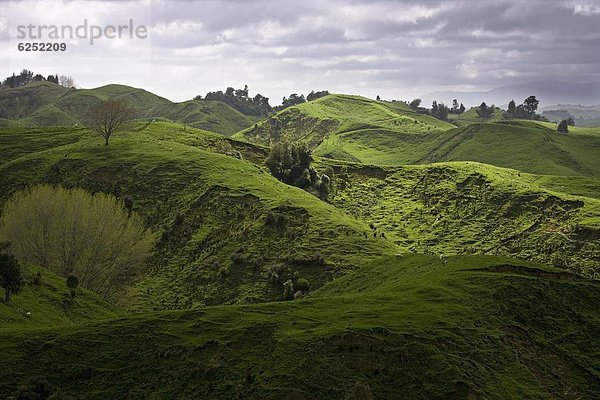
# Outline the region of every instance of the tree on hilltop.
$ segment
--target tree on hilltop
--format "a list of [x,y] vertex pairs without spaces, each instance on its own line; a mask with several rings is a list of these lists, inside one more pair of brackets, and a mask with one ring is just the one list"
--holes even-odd
[[533,95],[528,97],[524,100],[523,107],[524,110],[530,118],[534,115],[537,109],[539,104],[539,100],[534,96]]
[[418,109],[420,107],[422,100],[418,98],[414,99],[409,103],[410,108],[414,110]]
[[568,124],[566,120],[562,120],[558,125],[557,127],[557,131],[561,133],[568,133]]

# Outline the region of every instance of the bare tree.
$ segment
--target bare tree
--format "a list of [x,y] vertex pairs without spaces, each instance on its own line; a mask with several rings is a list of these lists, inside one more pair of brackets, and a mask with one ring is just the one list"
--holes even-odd
[[108,145],[110,136],[121,129],[135,117],[135,109],[130,106],[124,101],[111,99],[103,102],[97,106],[90,108],[88,115],[88,124],[91,129],[105,139],[105,145]]
[[58,78],[58,82],[61,86],[69,88],[75,87],[75,83],[74,79],[71,76],[61,75]]

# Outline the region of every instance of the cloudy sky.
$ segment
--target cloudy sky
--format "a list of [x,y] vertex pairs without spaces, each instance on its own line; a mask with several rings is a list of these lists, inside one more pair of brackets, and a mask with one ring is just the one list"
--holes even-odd
[[[408,99],[433,91],[462,90],[484,90],[509,84],[519,84],[535,80],[549,80],[569,82],[600,82],[600,0],[489,0],[483,1],[305,0],[236,0],[184,1],[139,1],[3,1],[0,6],[0,73],[3,77],[26,68],[45,74],[55,73],[72,75],[80,87],[88,88],[110,83],[121,83],[144,88],[175,101],[185,100],[212,90],[249,85],[251,94],[259,92],[271,98],[271,104],[278,104],[283,96],[293,92],[308,93],[311,89],[401,99]],[[18,52],[18,43],[37,41],[17,38],[19,25],[82,25],[86,18],[89,25],[103,26],[129,24],[148,26],[148,38],[98,39],[92,46],[86,39],[66,38],[67,51],[52,53]]]

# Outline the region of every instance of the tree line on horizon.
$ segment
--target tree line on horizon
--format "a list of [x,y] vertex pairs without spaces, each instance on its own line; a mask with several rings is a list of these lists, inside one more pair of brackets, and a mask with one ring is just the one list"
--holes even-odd
[[199,95],[194,97],[194,100],[219,101],[228,105],[244,114],[262,117],[266,117],[277,111],[309,101],[328,95],[329,91],[325,90],[319,91],[311,91],[306,97],[302,94],[292,93],[288,97],[284,96],[281,105],[273,107],[269,104],[269,98],[264,96],[259,93],[252,97],[249,94],[248,84],[242,89],[236,89],[233,87],[229,87],[224,91],[214,91],[208,92],[205,96]]
[[0,84],[0,90],[4,89],[21,87],[33,82],[42,81],[50,82],[64,87],[71,88],[76,86],[74,79],[71,76],[65,75],[52,74],[45,77],[41,74],[34,74],[33,70],[24,69],[18,74],[13,73],[11,76],[5,78]]

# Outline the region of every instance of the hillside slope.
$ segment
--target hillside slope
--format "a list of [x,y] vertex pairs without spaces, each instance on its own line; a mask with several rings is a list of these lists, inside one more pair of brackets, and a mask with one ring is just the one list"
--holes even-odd
[[560,175],[600,176],[600,135],[591,130],[580,129],[566,135],[558,133],[555,129],[534,122],[517,120],[492,123],[483,123],[473,124],[446,132],[435,140],[425,154],[418,155],[414,163],[427,163],[451,161],[475,161],[537,174]]
[[212,101],[190,101],[182,103],[175,103],[147,91],[123,85],[112,84],[92,89],[69,89],[49,82],[41,81],[17,88],[0,90],[0,126],[19,126],[23,127],[44,126],[72,126],[76,124],[83,125],[88,108],[108,99],[117,99],[126,101],[137,110],[137,118],[144,119],[163,118],[219,133],[230,135],[255,123],[259,118],[244,115],[224,103]]
[[336,189],[331,197],[332,204],[373,225],[375,234],[383,235],[394,242],[404,251],[441,254],[501,254],[552,264],[592,276],[600,277],[600,204],[597,180],[573,179],[533,175],[471,162],[381,168],[330,162],[336,169]]
[[94,192],[101,191],[119,196],[130,195],[134,200],[134,208],[152,228],[162,234],[155,257],[151,260],[148,273],[132,294],[127,306],[144,309],[189,308],[205,304],[240,303],[280,299],[283,292],[282,284],[296,273],[317,288],[327,280],[383,254],[394,254],[395,246],[382,238],[373,238],[368,235],[369,227],[303,190],[280,183],[259,165],[266,150],[217,135],[174,124],[154,122],[149,125],[141,125],[134,131],[116,135],[108,147],[86,130],[74,128],[44,132],[21,130],[0,130],[0,141],[15,143],[15,148],[1,148],[0,159],[8,161],[0,165],[0,205],[15,191],[28,185],[40,182],[82,187]]
[[598,369],[600,320],[597,311],[600,306],[600,285],[548,267],[503,258],[471,256],[453,257],[442,260],[435,256],[386,257],[331,283],[308,298],[292,302],[212,307],[201,310],[153,313],[58,330],[10,332],[0,331],[0,397],[8,395],[33,376],[42,375],[69,395],[90,399],[123,398],[171,398],[342,399],[358,381],[367,384],[377,399],[485,399],[528,398],[532,399],[593,398],[600,392],[600,373]]
[[[69,290],[64,279],[42,268],[25,264],[21,264],[22,274],[25,280],[25,285],[22,292],[13,296],[9,304],[0,301],[0,330],[5,330],[38,328],[46,328],[54,326],[68,326],[83,322],[103,320],[117,317],[123,314],[113,306],[94,293],[82,288],[77,289],[75,298],[71,300],[69,294]],[[3,289],[0,289],[3,295]]]
[[[265,145],[284,139],[295,141],[305,141],[313,149],[317,148],[324,142],[330,142],[343,141],[343,136],[348,134],[365,132],[374,137],[385,137],[391,132],[420,133],[447,130],[454,126],[426,115],[415,113],[402,103],[396,103],[378,102],[358,96],[344,95],[329,95],[316,100],[285,109],[254,126],[236,134],[236,138],[247,140],[253,143]],[[355,156],[352,151],[345,155],[349,159]],[[318,149],[315,154],[320,154]]]

